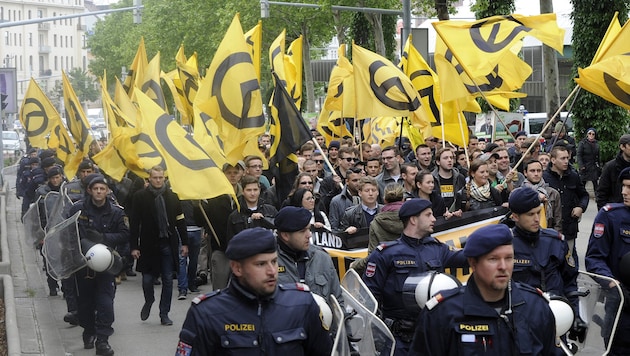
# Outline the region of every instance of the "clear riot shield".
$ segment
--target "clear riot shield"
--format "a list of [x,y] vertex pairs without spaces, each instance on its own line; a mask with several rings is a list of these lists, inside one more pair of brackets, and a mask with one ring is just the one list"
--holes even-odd
[[67,205],[72,203],[69,199],[65,194],[61,194],[58,192],[49,192],[45,197],[44,203],[47,223],[45,229],[47,231],[64,220],[63,215],[64,210]]
[[334,295],[330,295],[329,298],[328,303],[331,308],[333,316],[333,321],[330,330],[331,334],[335,335],[333,349],[331,356],[352,356],[348,340],[348,336],[345,327],[344,313],[342,308]]
[[341,286],[350,294],[360,303],[374,314],[376,314],[378,307],[378,303],[375,298],[364,283],[354,269],[349,269],[346,273],[341,281]]
[[[342,282],[342,289],[345,306],[345,330],[350,351],[352,354],[367,355],[393,355],[395,348],[395,339],[391,332],[379,317],[355,298],[356,294],[360,299],[376,305],[375,299],[369,290],[354,271],[346,274]],[[353,286],[353,291],[351,292],[345,289],[344,284]]]
[[31,204],[31,205],[23,217],[23,223],[26,240],[34,246],[32,247],[37,247],[43,240],[45,236],[45,233],[41,225],[40,212],[38,206],[39,198],[35,203]]
[[51,228],[46,235],[43,246],[42,251],[46,259],[49,274],[56,280],[61,280],[70,277],[73,273],[86,266],[86,259],[81,251],[79,234],[77,221],[80,211],[76,214]]
[[[624,302],[624,294],[618,282],[611,278],[579,270],[578,282],[579,302],[579,316],[589,325],[585,338],[581,340],[572,339],[570,332],[562,342],[562,347],[567,355],[578,354],[576,355],[594,356],[607,355],[610,351],[611,342],[616,338],[624,338],[628,335],[614,335],[621,315]],[[607,288],[611,281],[619,287]]]

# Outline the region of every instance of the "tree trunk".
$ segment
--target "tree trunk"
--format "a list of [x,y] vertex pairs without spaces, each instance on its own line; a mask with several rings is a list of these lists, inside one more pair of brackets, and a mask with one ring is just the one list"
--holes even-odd
[[313,78],[311,65],[310,52],[310,45],[308,33],[308,26],[305,22],[302,25],[303,42],[302,55],[303,59],[304,75],[304,86],[306,90],[306,100],[307,104],[306,111],[311,113],[316,111],[315,108],[315,98]]
[[[545,111],[547,112],[548,118],[551,118],[560,105],[560,95],[558,82],[559,80],[558,67],[555,49],[543,44],[542,48],[544,77],[543,79],[545,84]],[[540,0],[540,13],[553,13],[553,7],[552,0]],[[548,129],[543,135],[551,137],[551,132],[553,125],[549,125],[551,130]]]
[[372,26],[374,31],[374,35],[375,53],[379,54],[385,57],[387,56],[382,26],[382,21],[381,14],[367,13],[365,15],[368,21]]
[[447,2],[444,0],[435,0],[435,7],[437,14],[438,19],[441,20],[448,20],[450,19],[450,15],[449,15]]
[[339,11],[333,11],[333,16],[338,44],[340,45],[345,43],[345,32],[347,28],[342,22],[341,17],[341,12]]

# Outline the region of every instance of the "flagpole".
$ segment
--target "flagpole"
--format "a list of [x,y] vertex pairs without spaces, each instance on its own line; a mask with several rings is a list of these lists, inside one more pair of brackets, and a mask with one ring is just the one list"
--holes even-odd
[[[468,149],[468,142],[465,141],[465,137],[461,120],[461,110],[460,110],[458,101],[455,101],[455,105],[457,110],[458,119],[460,130],[460,132],[462,136],[462,142],[464,143],[464,147],[465,157],[468,167],[470,167],[470,161]],[[441,113],[442,111],[442,103],[440,104],[441,108]]]
[[400,128],[399,138],[398,147],[399,152],[402,154],[402,145],[403,127],[403,120],[405,120],[405,117],[401,117]]
[[[325,162],[328,167],[331,171],[333,175],[337,175],[335,170],[331,163],[330,162],[327,155],[325,154],[322,148],[314,137],[311,140],[319,151],[321,152]],[[343,184],[341,183],[339,183],[340,186],[343,190]]]
[[[573,96],[579,92],[580,86],[576,86],[561,105],[560,105],[555,113],[546,123],[543,127],[540,132],[536,137],[534,142],[539,141],[542,135],[549,127],[553,121],[560,113],[563,107],[565,107],[569,100]],[[522,155],[518,162],[514,166],[512,169],[512,172],[516,171],[518,166],[522,163],[527,154],[529,154],[535,145],[536,144],[532,144]]]
[[[572,111],[573,106],[579,95],[581,88],[578,84],[576,87],[579,88],[573,100],[567,114],[567,119],[568,117],[568,116]],[[550,152],[556,144],[558,138],[557,134],[553,141],[549,150]],[[561,130],[565,127],[566,123],[566,117],[563,121],[562,118],[558,121],[562,123]]]

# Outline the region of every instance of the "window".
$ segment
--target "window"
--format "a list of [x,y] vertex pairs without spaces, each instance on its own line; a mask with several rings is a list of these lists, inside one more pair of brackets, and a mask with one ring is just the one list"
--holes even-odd
[[29,71],[32,72],[33,72],[33,56],[31,56],[33,55],[29,56]]
[[43,15],[43,10],[39,9],[37,11],[37,18],[41,18],[45,17]]
[[54,58],[54,70],[57,71],[58,69],[58,58],[56,55]]
[[9,45],[9,32],[7,31],[5,31],[4,34],[5,45]]
[[57,36],[55,33],[53,36],[53,46],[56,47],[57,47]]
[[22,35],[20,32],[19,37],[19,44],[17,45],[22,46]]
[[[56,17],[56,12],[53,12],[53,18]],[[53,24],[56,25],[56,20],[53,20]]]
[[23,71],[23,59],[21,55],[19,57],[19,67],[20,71]]
[[74,37],[70,36],[70,48],[73,48],[73,38]]
[[32,14],[31,10],[28,10],[28,19],[31,19],[32,18]]
[[32,47],[33,45],[33,34],[31,33],[28,34],[28,38],[29,46]]

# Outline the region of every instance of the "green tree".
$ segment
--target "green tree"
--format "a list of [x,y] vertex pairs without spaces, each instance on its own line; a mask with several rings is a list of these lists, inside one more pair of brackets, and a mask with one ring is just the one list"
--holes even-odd
[[456,14],[456,9],[454,5],[459,1],[457,0],[413,0],[412,5],[413,13],[417,15],[429,18],[437,17],[440,20],[447,20],[450,18],[450,14]]
[[[612,0],[604,2],[595,2],[587,0],[571,0],[573,11],[571,15],[573,22],[573,34],[572,38],[574,59],[573,72],[573,77],[577,77],[577,67],[583,68],[589,66],[598,47],[615,12],[619,11],[619,21],[623,24],[628,18],[628,10],[630,6],[630,0]],[[584,90],[580,90],[572,110],[577,141],[584,136],[586,128],[593,127],[597,130],[601,149],[601,158],[604,162],[612,158],[618,150],[618,139],[621,134],[627,132],[630,121],[630,116],[626,110]],[[574,88],[576,84],[572,80],[569,87]]]
[[[100,86],[95,79],[90,73],[84,71],[80,68],[74,68],[66,73],[70,81],[71,85],[80,101],[85,108],[87,102],[93,102],[98,100],[101,94],[100,90]],[[55,80],[55,85],[47,94],[52,103],[56,106],[57,110],[61,113],[63,97],[63,87],[62,80]]]

